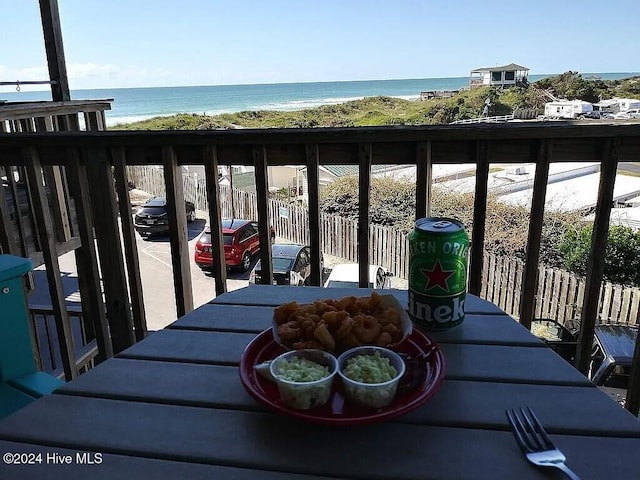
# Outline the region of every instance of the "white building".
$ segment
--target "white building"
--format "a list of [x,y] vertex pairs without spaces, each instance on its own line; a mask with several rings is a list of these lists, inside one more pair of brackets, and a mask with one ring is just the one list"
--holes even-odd
[[491,86],[504,88],[526,83],[528,79],[528,68],[513,63],[508,65],[491,67],[484,67],[472,70],[470,74],[469,88],[477,88],[485,86]]

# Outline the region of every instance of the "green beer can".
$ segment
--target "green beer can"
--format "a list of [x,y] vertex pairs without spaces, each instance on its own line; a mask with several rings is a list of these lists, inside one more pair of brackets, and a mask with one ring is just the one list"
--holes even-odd
[[450,328],[461,324],[464,319],[464,305],[466,293],[469,240],[463,224],[455,219],[439,217],[430,217],[417,220],[414,229],[409,237],[410,260],[409,265],[409,295],[408,309],[409,317],[416,325],[426,329],[436,330]]

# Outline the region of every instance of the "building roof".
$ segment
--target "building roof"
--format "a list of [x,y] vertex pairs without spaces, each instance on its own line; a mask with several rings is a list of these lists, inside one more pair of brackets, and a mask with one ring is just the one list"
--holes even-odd
[[233,187],[236,188],[242,188],[251,186],[255,186],[255,172],[245,172],[243,173],[234,173],[232,177]]
[[501,66],[489,67],[485,67],[479,68],[472,70],[472,73],[479,72],[492,72],[505,71],[524,70],[528,72],[529,68],[512,63],[507,65]]

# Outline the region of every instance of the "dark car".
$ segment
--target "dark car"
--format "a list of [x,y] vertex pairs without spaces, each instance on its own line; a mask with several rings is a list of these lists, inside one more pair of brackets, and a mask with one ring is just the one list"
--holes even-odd
[[[146,201],[138,210],[134,216],[134,228],[142,235],[147,235],[161,233],[165,233],[169,231],[169,219],[166,198],[162,197],[155,197]],[[188,223],[194,222],[196,218],[195,205],[191,202],[185,200],[185,209]]]
[[[311,269],[310,256],[311,258],[310,247],[297,244],[272,244],[273,282],[274,285],[294,285],[299,286],[308,285]],[[259,260],[251,273],[249,280],[250,283],[261,283],[261,263]]]
[[[258,223],[255,221],[240,219],[225,219],[221,221],[225,255],[225,263],[227,267],[238,267],[243,271],[247,271],[251,264],[252,256],[258,253],[260,249],[258,230]],[[198,239],[195,247],[194,258],[196,264],[203,269],[211,269],[212,261],[211,230],[207,225],[205,229]],[[272,242],[275,237],[275,233],[272,229],[271,234]]]

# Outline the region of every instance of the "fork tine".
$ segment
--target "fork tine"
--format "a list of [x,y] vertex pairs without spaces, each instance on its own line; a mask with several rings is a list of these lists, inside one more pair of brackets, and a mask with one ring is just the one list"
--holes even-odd
[[532,448],[530,447],[526,438],[526,433],[516,414],[515,410],[506,410],[506,414],[511,425],[514,436],[517,442],[521,449],[525,454],[532,451]]
[[534,424],[534,428],[538,433],[540,437],[544,440],[546,448],[555,448],[553,443],[547,434],[543,426],[531,408],[527,407],[529,414],[528,416]]
[[525,425],[523,426],[528,434],[527,436],[532,440],[533,445],[532,450],[540,450],[544,448],[543,444],[541,443],[539,439],[535,428],[532,422],[524,408],[520,407],[520,413]]

